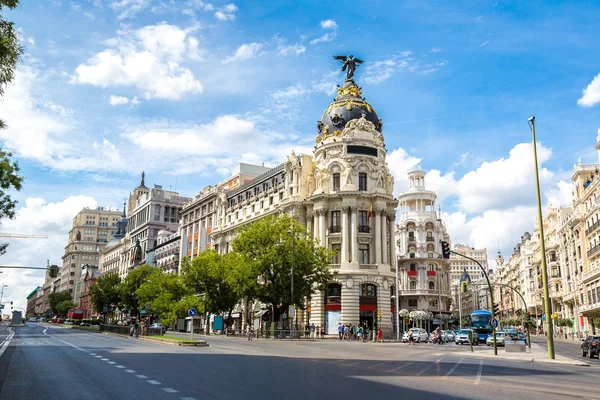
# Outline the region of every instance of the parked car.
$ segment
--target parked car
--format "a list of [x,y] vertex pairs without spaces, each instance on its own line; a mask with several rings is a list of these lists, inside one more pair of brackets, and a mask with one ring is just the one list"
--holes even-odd
[[87,327],[91,326],[90,322],[88,321],[83,321],[78,325],[83,326],[89,326]]
[[446,330],[445,333],[445,337],[447,342],[451,342],[455,341],[456,336],[454,332],[455,331],[450,330]]
[[62,324],[68,325],[72,325],[74,324],[73,321],[66,321]]
[[472,336],[471,342],[475,345],[478,345],[478,338],[477,334],[470,329],[463,329],[458,332],[458,333],[455,338],[455,343],[456,345],[461,344],[470,344],[469,335],[470,333]]
[[[496,342],[497,346],[505,346],[505,340],[507,339],[507,335],[503,332],[497,332],[496,335]],[[486,345],[489,346],[493,346],[493,336],[491,333],[486,340]]]
[[402,338],[402,340],[404,343],[408,342],[409,332],[412,331],[413,335],[414,341],[418,343],[423,342],[427,343],[429,339],[429,336],[426,330],[421,328],[412,328],[408,330],[410,331],[405,332]]
[[160,323],[152,323],[149,328],[154,328],[158,329],[158,328],[162,329],[162,333],[164,334],[166,332],[167,328]]
[[517,329],[515,328],[503,328],[502,332],[504,332],[509,338],[509,340],[518,340],[519,338],[519,333]]
[[581,345],[582,357],[588,356],[591,359],[594,355],[600,358],[600,354],[599,350],[600,346],[600,336],[589,336]]

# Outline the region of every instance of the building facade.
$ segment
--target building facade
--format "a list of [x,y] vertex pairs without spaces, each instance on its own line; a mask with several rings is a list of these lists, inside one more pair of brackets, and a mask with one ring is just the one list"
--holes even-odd
[[87,269],[83,277],[82,282],[82,286],[80,298],[80,306],[84,311],[84,319],[89,319],[91,316],[99,314],[94,310],[90,292],[90,287],[96,283],[99,275],[98,269]]
[[183,205],[192,199],[180,196],[178,192],[165,190],[159,185],[155,185],[151,188],[147,188],[144,181],[145,177],[143,172],[141,184],[133,192],[129,199],[128,206],[128,212],[127,237],[129,242],[127,272],[138,266],[147,263],[146,254],[158,245],[158,231],[164,230],[177,233]]
[[36,311],[37,293],[41,288],[38,285],[26,298],[27,302],[26,311],[26,318],[30,318],[36,315]]
[[126,274],[128,269],[129,255],[129,245],[130,241],[127,235],[127,228],[128,220],[126,214],[126,206],[124,205],[122,214],[117,223],[117,229],[113,235],[111,240],[100,253],[99,266],[99,274],[101,275],[111,273],[118,274],[122,279]]
[[452,298],[449,262],[442,257],[441,241],[450,241],[448,234],[444,225],[435,209],[436,194],[425,187],[425,172],[418,170],[408,172],[409,187],[407,191],[399,195],[399,221],[396,234],[399,275],[399,290],[400,308],[409,312],[420,310],[448,316],[434,319],[440,322],[448,320],[451,313]]
[[166,231],[160,231],[158,234],[158,242],[154,250],[154,265],[161,269],[163,272],[179,274],[180,256],[180,252],[181,238],[179,234]]
[[[450,264],[451,278],[452,282],[457,282],[459,281],[463,271],[466,268],[472,280],[477,280],[483,277],[483,273],[480,267],[474,262],[454,254],[450,254]],[[456,252],[472,258],[478,261],[484,268],[487,273],[488,267],[487,251],[485,248],[481,249],[476,249],[471,247],[467,244],[456,244],[452,250]]]
[[69,291],[74,296],[75,286],[80,276],[83,265],[99,265],[99,255],[116,230],[120,214],[118,211],[112,211],[101,207],[94,209],[85,208],[76,215],[73,220],[72,228],[69,233],[69,237],[62,260],[62,266],[60,270],[60,291]]
[[275,213],[286,212],[301,223],[319,243],[336,252],[330,268],[336,272],[327,289],[312,296],[309,316],[299,316],[299,324],[307,322],[326,327],[327,333],[337,333],[338,322],[371,326],[375,310],[382,310],[383,316],[380,325],[386,334],[390,334],[392,325],[391,294],[395,292],[395,234],[394,225],[397,203],[393,196],[393,178],[387,166],[382,124],[373,107],[363,99],[361,89],[351,80],[347,80],[338,90],[338,96],[327,108],[317,126],[316,146],[312,155],[297,155],[292,152],[285,163],[275,167],[233,190],[218,194],[212,236],[213,248],[222,253],[229,252],[237,227]]

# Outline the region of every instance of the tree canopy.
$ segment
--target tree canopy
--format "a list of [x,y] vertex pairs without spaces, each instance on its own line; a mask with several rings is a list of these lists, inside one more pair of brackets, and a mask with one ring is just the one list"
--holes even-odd
[[[287,214],[276,216],[269,216],[241,228],[238,235],[233,242],[233,250],[240,258],[238,265],[242,265],[241,279],[237,279],[241,286],[240,292],[249,297],[271,305],[275,308],[286,309],[288,305],[295,304],[303,308],[305,300],[311,296],[315,290],[322,290],[333,276],[328,266],[332,256],[332,252],[320,246],[307,233],[306,229]],[[292,297],[292,269],[294,285]]]
[[142,284],[146,282],[153,271],[158,268],[147,265],[142,265],[130,271],[120,284],[119,287],[119,294],[121,301],[120,306],[121,304],[122,309],[130,312],[134,311],[138,316],[140,308],[140,304],[136,292]]
[[50,307],[53,313],[62,318],[66,317],[69,310],[78,306],[72,301],[71,294],[67,291],[61,291],[63,292],[52,293],[49,295],[49,299]]
[[98,277],[96,284],[90,286],[90,290],[91,300],[95,311],[101,313],[106,317],[105,307],[108,309],[114,309],[120,306],[121,298],[119,287],[121,280],[119,276],[115,273],[110,273]]

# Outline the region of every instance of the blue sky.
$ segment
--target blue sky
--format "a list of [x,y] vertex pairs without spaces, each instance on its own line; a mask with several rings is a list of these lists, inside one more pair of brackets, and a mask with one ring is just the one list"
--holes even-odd
[[[506,256],[525,230],[533,230],[535,198],[528,117],[536,114],[545,203],[569,205],[571,170],[576,161],[598,163],[595,146],[600,110],[599,44],[596,29],[600,9],[591,2],[413,2],[372,1],[336,2],[311,1],[231,2],[132,0],[23,2],[19,9],[4,13],[17,25],[26,53],[14,85],[8,87],[0,112],[10,128],[0,132],[2,146],[13,151],[26,176],[25,188],[15,195],[21,208],[17,220],[2,222],[2,231],[49,234],[48,241],[13,241],[3,264],[40,265],[48,258],[59,264],[71,219],[82,206],[119,206],[145,170],[148,182],[174,187],[187,197],[227,177],[229,169],[240,161],[276,165],[290,152],[311,152],[316,132],[316,122],[344,79],[331,55],[352,54],[365,61],[356,76],[365,96],[383,120],[389,165],[396,176],[396,194],[406,187],[405,171],[418,166],[428,172],[427,185],[437,192],[453,241],[488,247],[490,259],[494,257],[498,240]],[[23,298],[40,280],[40,274],[6,274],[12,298]]]

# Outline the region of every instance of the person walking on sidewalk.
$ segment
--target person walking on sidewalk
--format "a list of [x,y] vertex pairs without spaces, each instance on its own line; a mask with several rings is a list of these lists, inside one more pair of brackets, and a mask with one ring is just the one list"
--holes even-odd
[[246,332],[247,338],[248,341],[252,341],[252,330],[250,324],[247,324]]
[[339,340],[341,341],[343,338],[343,331],[344,327],[343,326],[340,321],[339,323],[338,321],[338,330]]
[[379,328],[377,330],[377,341],[375,342],[383,342],[382,335],[382,330],[383,329]]
[[315,336],[315,327],[314,323],[315,322],[311,323],[310,328],[310,334],[311,340],[314,340]]

